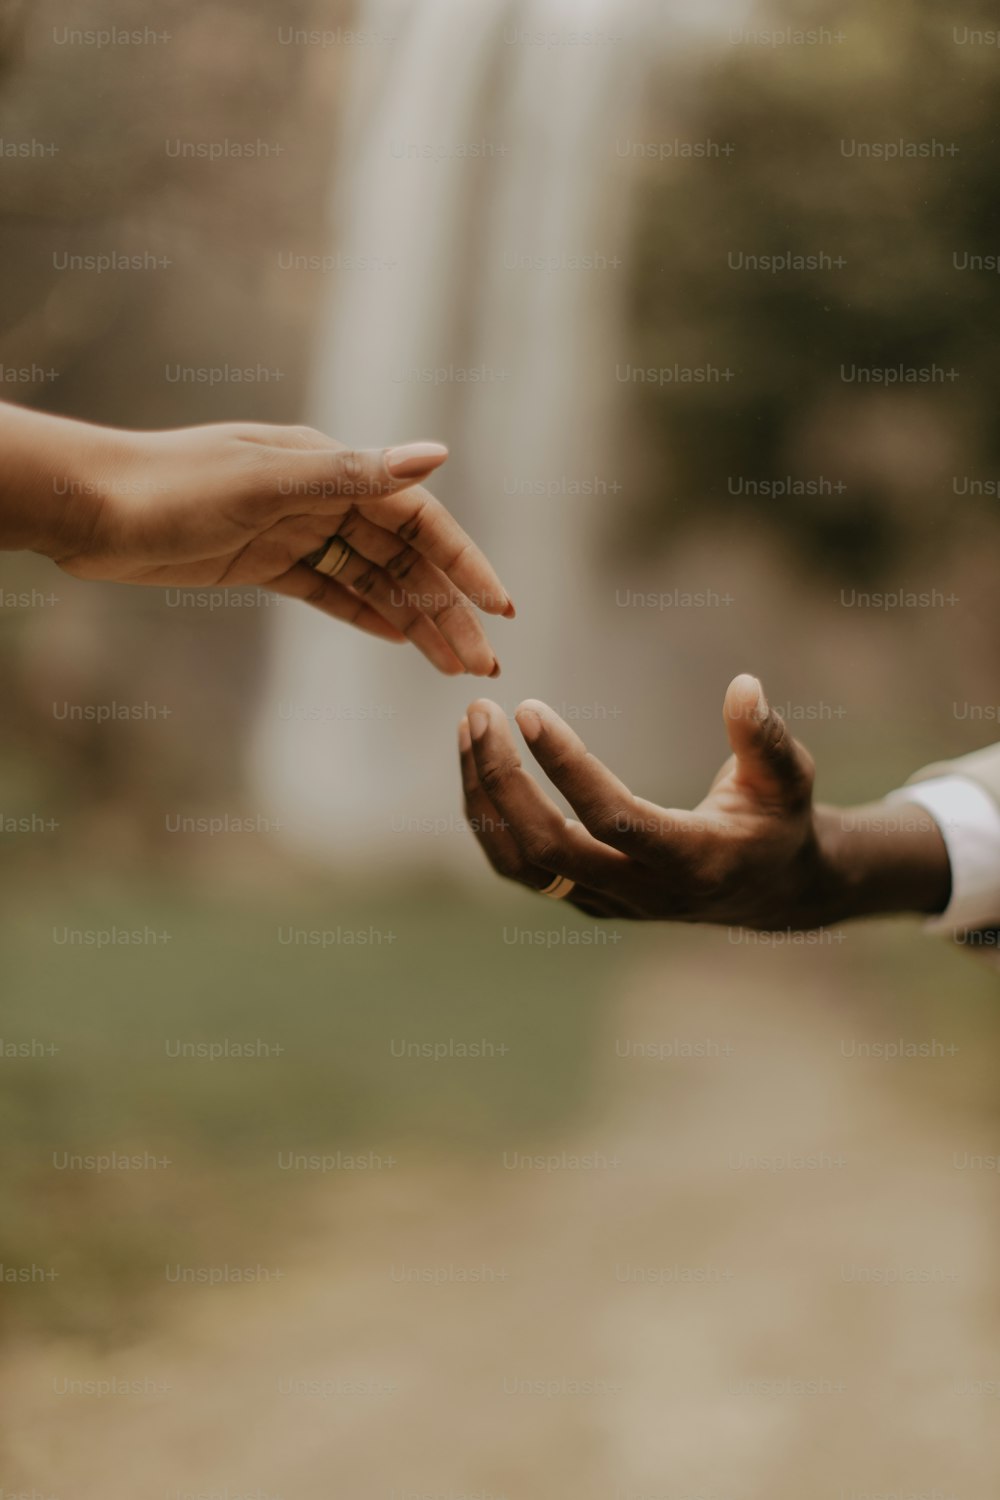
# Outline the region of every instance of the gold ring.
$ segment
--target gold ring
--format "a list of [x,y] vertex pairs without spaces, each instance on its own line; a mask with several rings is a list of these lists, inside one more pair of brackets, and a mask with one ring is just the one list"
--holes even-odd
[[576,882],[566,877],[556,876],[550,884],[538,893],[553,900],[566,899],[574,889]]
[[336,534],[320,549],[304,560],[317,571],[331,578],[336,578],[343,570],[352,554],[350,545]]

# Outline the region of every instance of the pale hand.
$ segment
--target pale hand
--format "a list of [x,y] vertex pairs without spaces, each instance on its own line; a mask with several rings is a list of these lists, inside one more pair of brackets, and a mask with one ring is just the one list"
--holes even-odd
[[[124,432],[5,408],[2,416],[13,431],[8,451],[21,460],[10,501],[31,508],[32,523],[22,514],[14,518],[5,545],[31,545],[80,578],[159,586],[225,587],[258,586],[307,602],[329,615],[394,643],[410,639],[441,672],[497,676],[499,668],[475,610],[511,617],[514,608],[494,569],[445,508],[418,484],[448,458],[443,445],[425,442],[387,450],[353,451],[312,428],[230,424],[157,432]],[[336,534],[350,543],[352,555],[337,579],[328,578],[303,561]]]

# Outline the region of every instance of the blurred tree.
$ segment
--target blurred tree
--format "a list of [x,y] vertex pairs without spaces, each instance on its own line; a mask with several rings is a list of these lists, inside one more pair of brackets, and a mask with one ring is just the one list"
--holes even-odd
[[[639,212],[633,299],[635,331],[632,365],[642,368],[707,367],[734,374],[713,384],[637,383],[641,492],[649,497],[638,522],[640,545],[706,517],[777,528],[801,557],[856,578],[884,577],[892,564],[955,545],[967,527],[1000,541],[996,495],[959,497],[966,478],[989,477],[1000,455],[994,411],[992,331],[1000,308],[996,125],[1000,112],[1000,49],[974,40],[978,28],[996,37],[995,17],[984,3],[965,5],[960,25],[943,0],[912,0],[881,10],[852,0],[829,6],[781,5],[752,25],[820,32],[813,44],[765,45],[734,28],[695,68],[667,59],[648,107],[648,142],[715,141],[722,153],[706,159],[636,159]],[[932,382],[861,384],[854,371],[934,369]],[[819,269],[746,270],[750,256],[818,258]],[[755,494],[758,481],[818,481],[820,493]],[[992,257],[991,270],[963,269],[965,255]],[[899,156],[866,154],[885,144]]]

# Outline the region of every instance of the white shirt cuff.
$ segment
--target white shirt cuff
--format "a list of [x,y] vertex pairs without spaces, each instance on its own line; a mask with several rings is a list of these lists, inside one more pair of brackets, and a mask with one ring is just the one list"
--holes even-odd
[[949,904],[943,913],[927,922],[927,930],[948,935],[989,927],[1000,927],[1000,809],[990,795],[974,781],[960,775],[946,775],[911,784],[892,792],[887,799],[891,802],[916,804],[924,808],[937,822],[945,842],[951,864],[952,892]]

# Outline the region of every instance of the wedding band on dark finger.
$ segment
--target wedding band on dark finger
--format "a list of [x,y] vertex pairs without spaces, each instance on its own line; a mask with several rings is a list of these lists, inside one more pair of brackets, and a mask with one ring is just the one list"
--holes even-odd
[[350,546],[341,537],[334,535],[322,546],[302,560],[317,571],[331,578],[336,578],[343,570],[352,554]]
[[575,887],[575,882],[569,878],[557,876],[547,887],[541,889],[540,894],[554,900],[561,900],[569,896]]

